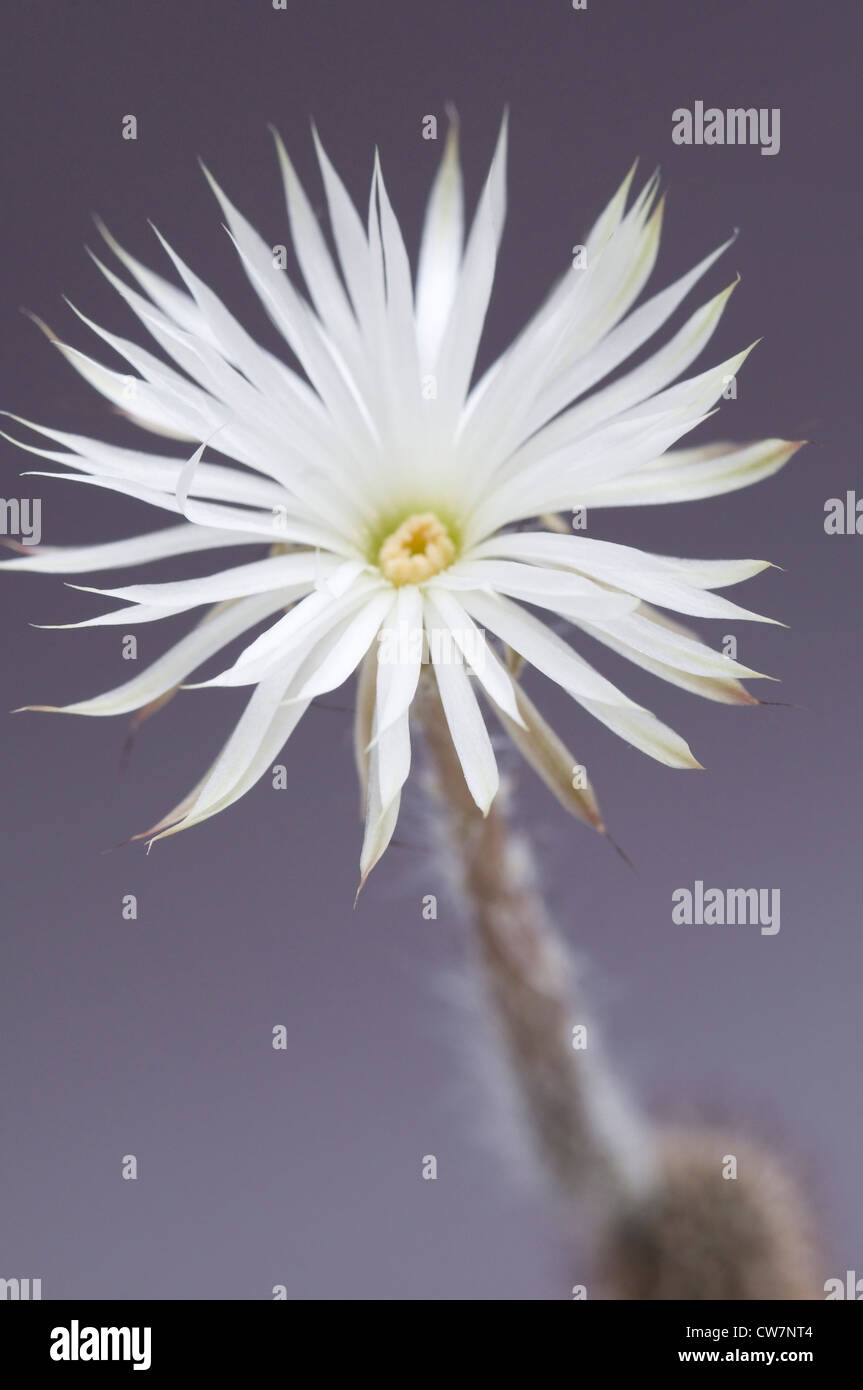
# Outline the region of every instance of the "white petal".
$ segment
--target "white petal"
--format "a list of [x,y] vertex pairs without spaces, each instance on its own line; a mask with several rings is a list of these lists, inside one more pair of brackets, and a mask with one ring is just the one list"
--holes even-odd
[[[364,836],[360,860],[361,880],[357,893],[357,898],[371,870],[379,861],[390,842],[397,822],[400,805],[400,794],[396,794],[388,804],[383,804],[381,797],[381,742],[377,738],[377,721],[375,716],[372,723],[372,740],[370,748]],[[398,722],[383,736],[384,740],[403,738],[401,731],[393,733],[398,727]],[[408,715],[404,713],[399,723],[407,723]],[[388,784],[392,785],[396,779],[387,778]]]
[[[400,797],[396,797],[387,807],[383,808],[379,805],[378,779],[375,761],[379,756],[377,746],[372,749],[369,782],[370,797],[366,815],[364,836],[360,859],[361,880],[357,893],[357,898],[372,869],[379,861],[388,847],[397,823],[400,806]],[[375,789],[374,799],[371,798],[371,788]]]
[[166,390],[158,391],[151,383],[129,374],[122,374],[105,367],[78,350],[58,341],[56,346],[73,368],[103,396],[142,426],[173,437],[191,440],[207,433],[214,423],[209,415],[201,413],[203,393],[199,393],[194,407],[189,403],[194,389],[189,385],[185,398],[170,395]]
[[751,347],[715,367],[666,390],[617,416],[584,438],[565,443],[521,470],[519,453],[507,464],[506,481],[502,482],[493,501],[479,507],[470,527],[470,540],[480,533],[529,515],[563,510],[582,504],[582,492],[635,469],[660,454],[704,420],[721,395],[729,378],[735,375],[750,352]]
[[[644,650],[644,642],[637,648],[625,640],[616,632],[583,624],[584,629],[604,644],[643,669],[673,685],[708,699],[723,703],[742,705],[754,705],[760,702],[748,693],[738,679],[729,674],[708,676],[696,674],[680,666],[678,654],[674,653],[674,661],[663,645],[663,641],[674,629],[649,618],[643,612],[638,615],[656,631],[657,639],[650,650]],[[669,656],[668,660],[657,659],[664,649]],[[760,673],[747,673],[747,678],[757,677]]]
[[314,668],[300,686],[294,698],[309,699],[337,688],[352,674],[369,649],[391,604],[391,595],[387,592],[373,593],[361,607],[358,613],[350,618],[341,634],[337,645],[321,660],[317,660],[313,652],[310,663]]
[[570,616],[581,616],[592,619],[620,616],[637,608],[638,600],[626,594],[607,590],[590,580],[559,569],[494,559],[467,559],[442,574],[436,582],[436,587],[463,590],[486,589],[491,592],[501,592],[533,604]]
[[[462,663],[441,661],[434,664],[434,669],[445,717],[469,792],[483,814],[487,814],[499,786],[499,776],[490,738],[467,673]],[[434,634],[429,630],[430,643]]]
[[559,336],[547,365],[548,386],[537,409],[536,425],[541,423],[572,399],[570,369],[591,350],[626,312],[637,297],[653,268],[659,244],[663,206],[662,202],[651,212],[658,185],[655,175],[647,183],[632,207],[599,250],[587,243],[587,267],[583,270],[568,269],[558,287],[528,326],[516,345],[527,360],[535,352],[537,339],[549,325],[559,322],[565,329]]
[[319,224],[279,135],[273,131],[282,173],[294,247],[309,293],[328,332],[338,343],[343,353],[349,355],[353,367],[361,347],[355,318],[335,267]]
[[351,553],[352,547],[348,541],[315,525],[287,516],[275,509],[269,512],[225,506],[210,502],[198,502],[188,498],[183,506],[174,494],[156,491],[140,484],[115,477],[101,477],[79,474],[59,474],[36,470],[22,476],[49,477],[104,488],[145,502],[152,506],[178,514],[199,525],[224,530],[224,545],[261,544],[264,539],[272,544],[289,543],[318,547],[344,555]]
[[621,416],[571,446],[561,448],[522,470],[517,466],[517,455],[508,465],[506,478],[480,500],[465,530],[464,543],[469,546],[489,533],[513,522],[545,513],[569,510],[582,505],[583,490],[634,468],[661,453],[707,418],[707,413],[689,414],[675,410],[653,411],[649,402],[638,417]]
[[127,626],[150,622],[164,621],[165,619],[188,611],[185,605],[152,607],[141,605],[133,605],[110,611],[89,619],[71,623],[59,624],[32,624],[40,630],[71,630],[105,626]]
[[608,703],[634,707],[633,702],[594,670],[548,627],[519,606],[500,596],[491,596],[478,593],[463,594],[461,601],[471,615],[493,632],[540,671],[580,700],[590,698]]
[[[423,605],[419,589],[413,585],[404,585],[398,589],[389,614],[381,628],[376,665],[376,700],[378,736],[409,710],[415,694],[422,665]],[[397,660],[387,659],[394,648]]]
[[570,362],[583,355],[620,320],[637,298],[653,270],[660,241],[664,204],[663,198],[654,206],[659,180],[655,175],[647,183],[629,211],[591,264],[588,245],[588,268],[584,274],[585,292],[579,299],[579,315],[572,335],[567,339],[560,370],[565,370]]
[[[116,446],[75,434],[52,429],[10,414],[11,419],[71,449],[74,453],[46,450],[3,435],[19,448],[88,473],[125,479],[152,489],[175,493],[179,476],[187,462],[187,458],[177,459]],[[195,496],[260,506],[290,508],[291,494],[269,477],[265,478],[241,468],[201,462],[196,471],[193,492]]]
[[[140,604],[174,608],[178,605],[190,608],[201,604],[232,599],[297,585],[321,585],[334,574],[340,563],[337,557],[313,551],[302,551],[284,555],[275,556],[199,578],[156,584],[142,584],[113,589],[88,588],[87,591]],[[352,572],[357,575],[363,566],[357,561]]]
[[588,254],[588,263],[597,258],[621,223],[638,163],[636,159],[621,183],[596,221],[589,234],[585,243]]
[[655,260],[661,210],[643,226],[643,213],[652,199],[655,184],[651,182],[611,241],[604,256],[594,256],[585,271],[568,270],[551,296],[472,394],[459,442],[460,456],[470,467],[476,495],[480,495],[494,471],[517,446],[579,393],[572,380],[588,349],[623,312],[638,293]]
[[451,413],[461,409],[468,391],[493,283],[498,243],[501,235],[504,211],[507,120],[504,116],[496,149],[470,232],[460,273],[457,293],[441,343],[438,376],[438,404],[442,412],[445,406]]
[[138,709],[175,686],[217,651],[283,606],[284,595],[269,594],[262,597],[250,598],[229,606],[208,618],[160,658],[131,680],[116,688],[92,699],[61,707],[40,705],[29,708],[97,716],[121,714]]
[[215,339],[193,298],[148,268],[121,247],[102,221],[97,216],[96,224],[105,241],[117,257],[150,298],[165,314],[187,330],[204,338],[215,347]]
[[53,573],[88,573],[100,570],[124,568],[140,563],[149,563],[165,558],[217,548],[224,548],[232,542],[223,532],[215,529],[183,524],[123,540],[84,546],[40,546],[35,553],[0,563],[0,568]]
[[564,375],[558,376],[548,390],[542,392],[533,405],[529,420],[531,429],[538,429],[563,406],[588,391],[634,353],[666,322],[693,287],[733,241],[733,236],[705,258],[692,270],[628,315],[588,353],[578,358]]
[[[507,533],[483,543],[473,552],[478,556],[496,554],[540,564],[564,565],[660,606],[695,616],[745,619],[774,623],[778,621],[753,613],[710,592],[688,577],[690,573],[697,580],[711,577],[704,567],[710,562],[695,562],[695,566],[689,573],[686,567],[690,562],[654,556],[631,547],[581,537],[533,533]],[[731,583],[754,572],[752,566],[763,567],[763,562],[743,561],[734,579],[735,561],[719,562],[723,583]]]
[[331,224],[341,266],[356,313],[366,333],[375,321],[375,308],[371,291],[371,268],[368,244],[362,223],[354,205],[324,150],[314,125],[313,135],[324,184]]
[[154,228],[161,245],[190,291],[199,310],[201,327],[197,328],[183,323],[179,325],[210,343],[253,381],[272,396],[274,408],[284,407],[303,430],[315,433],[325,420],[317,398],[306,382],[277,357],[256,343],[218,297],[186,264],[158,230]]
[[416,292],[416,317],[420,356],[425,369],[430,370],[434,367],[442,338],[455,298],[463,245],[463,195],[458,149],[458,126],[453,122],[448,131],[443,157],[431,193],[426,214],[419,257]]
[[354,717],[353,736],[355,760],[361,793],[361,809],[365,804],[368,786],[369,752],[376,699],[377,654],[370,651],[361,664],[358,675]]
[[[515,377],[528,375],[531,363],[537,358],[540,343],[547,352],[550,346],[559,355],[566,329],[577,319],[577,301],[584,287],[567,271],[546,301],[534,315],[514,342],[486,373],[470,394],[466,414],[472,416],[482,399],[484,407],[488,402],[490,384],[499,379],[506,367]],[[602,215],[587,242],[589,264],[594,264],[603,245],[619,225],[635,168],[635,164]],[[543,356],[543,369],[548,376],[549,364]]]
[[288,278],[274,263],[271,249],[227,198],[210,174],[204,170],[223,211],[243,266],[263,305],[296,354],[313,385],[327,405],[345,443],[358,437],[367,442],[373,431],[354,381],[331,341],[291,284]]
[[569,446],[612,417],[657,394],[691,365],[709,341],[738,282],[735,281],[694,313],[673,338],[638,367],[566,412],[532,438],[520,456],[523,466],[553,450]]
[[408,449],[414,454],[416,470],[423,441],[419,360],[414,315],[410,265],[399,225],[387,194],[379,159],[376,154],[370,211],[370,235],[386,283],[385,316],[376,353],[376,366],[385,403],[380,423],[388,441],[390,456],[402,455]]
[[665,504],[711,497],[752,485],[776,473],[802,446],[803,441],[791,442],[779,439],[767,439],[749,445],[719,444],[669,451],[651,465],[584,488],[581,494],[585,507],[606,507]]
[[400,228],[387,191],[379,158],[375,159],[375,185],[377,196],[386,280],[386,292],[390,331],[396,353],[405,358],[414,383],[418,385],[418,363],[410,263]]
[[700,765],[683,739],[648,711],[639,707],[622,708],[590,700],[582,700],[583,707],[621,738],[644,753],[667,766],[680,769],[701,769]]
[[451,635],[477,680],[487,694],[508,716],[512,722],[521,723],[513,682],[495,654],[481,629],[476,626],[463,606],[442,587],[429,585],[425,597],[426,627]]
[[180,821],[151,838],[156,840],[175,834],[207,819],[230,806],[248,791],[270,767],[308,707],[307,703],[298,703],[286,706],[279,702],[285,685],[279,676],[256,688],[224,748],[204,782],[194,802]]
[[377,770],[381,807],[389,807],[400,794],[409,774],[411,763],[411,744],[408,712],[403,712],[388,728],[377,735]]
[[[261,376],[251,338],[241,360],[243,375],[206,342],[179,329],[98,262],[102,270],[166,353],[228,410],[229,418],[242,423],[241,432],[248,439],[238,448],[238,433],[229,426],[226,434],[224,425],[211,436],[214,446],[229,439],[237,456],[275,477],[288,491],[288,502],[305,506],[313,517],[322,518],[332,513],[337,495],[330,478],[337,455],[332,428],[322,427],[303,401],[291,400],[289,385],[280,375],[263,373],[264,387],[257,386]],[[97,333],[135,364],[137,357],[129,345],[84,319]],[[308,467],[308,458],[313,455],[322,465],[313,472]],[[256,441],[257,446],[250,455],[247,443]]]
[[[648,711],[638,706],[595,672],[549,629],[505,600],[472,595],[463,600],[468,609],[539,670],[557,682],[587,710],[625,740],[659,761],[674,767],[700,767],[683,740]],[[591,682],[594,689],[604,691],[597,697],[588,693]]]
[[204,684],[211,686],[252,684],[273,674],[277,668],[287,662],[304,659],[313,646],[368,599],[376,587],[374,582],[361,579],[346,594],[336,595],[324,589],[318,590],[303,599],[289,612],[240,653],[234,665]]
[[574,785],[575,773],[580,765],[555,732],[547,723],[522,689],[516,685],[516,695],[520,717],[518,724],[493,702],[493,707],[512,741],[565,809],[601,832],[605,829],[594,791],[585,777],[585,787]]
[[762,673],[746,667],[720,652],[715,651],[704,643],[668,630],[663,631],[640,614],[634,613],[621,618],[597,624],[579,619],[577,625],[601,641],[606,641],[617,650],[625,650],[625,655],[638,654],[651,658],[684,672],[703,677],[718,678],[736,677],[745,679],[762,678]]

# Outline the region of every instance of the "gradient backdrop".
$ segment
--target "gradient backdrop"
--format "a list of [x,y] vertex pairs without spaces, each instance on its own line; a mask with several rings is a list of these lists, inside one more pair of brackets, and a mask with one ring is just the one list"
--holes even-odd
[[[740,271],[743,281],[709,350],[712,361],[765,337],[706,437],[813,439],[778,478],[709,503],[592,513],[591,534],[670,554],[767,557],[783,567],[752,580],[741,600],[790,624],[733,628],[742,660],[783,680],[769,691],[795,707],[737,710],[696,700],[605,654],[601,667],[688,737],[707,772],[673,773],[629,749],[542,681],[530,687],[591,772],[610,826],[637,866],[634,875],[517,764],[517,819],[531,829],[550,905],[581,959],[610,1052],[642,1103],[661,1115],[730,1119],[787,1153],[811,1194],[825,1239],[824,1278],[863,1267],[860,1070],[860,589],[863,537],[824,535],[824,503],[859,479],[859,145],[856,7],[769,0],[694,6],[681,0],[503,3],[230,3],[225,0],[17,3],[2,19],[2,407],[51,424],[122,441],[130,436],[24,317],[22,305],[98,357],[98,347],[60,296],[120,333],[142,334],[85,254],[95,210],[134,253],[163,269],[148,217],[271,345],[274,335],[254,306],[195,158],[200,154],[270,242],[288,240],[268,122],[277,123],[317,207],[323,202],[308,126],[312,116],[354,196],[364,204],[375,142],[411,247],[442,145],[420,139],[422,116],[458,106],[469,195],[475,198],[505,103],[510,103],[509,217],[481,359],[499,352],[548,288],[636,154],[645,174],[659,162],[671,197],[655,286],[667,284],[737,226],[742,236],[708,278],[703,299]],[[227,814],[153,849],[104,850],[164,813],[198,778],[227,733],[239,692],[183,694],[141,731],[128,771],[120,770],[125,721],[3,716],[1,1277],[40,1277],[47,1297],[267,1298],[282,1283],[292,1298],[560,1299],[590,1271],[553,1212],[513,1176],[476,1068],[477,1031],[462,1003],[464,932],[428,838],[421,790],[413,788],[398,839],[352,912],[360,839],[346,688],[308,715],[288,749],[289,791],[263,783]],[[44,633],[27,626],[91,616],[96,602],[52,577],[4,577],[3,707],[78,699],[128,679],[119,629]],[[57,482],[17,479],[28,459],[2,442],[2,495],[43,497],[43,540],[78,543],[135,534],[168,521],[129,499]],[[782,931],[672,925],[671,892],[700,878],[710,886],[781,888]],[[671,112],[694,104],[781,108],[781,151],[673,145]],[[141,661],[153,659],[184,626],[139,627]],[[421,898],[439,894],[438,920],[422,920]],[[422,1181],[421,1156],[434,1153],[440,1177]],[[138,141],[120,138],[124,115],[138,117]],[[121,899],[137,894],[138,920],[122,920]],[[137,1155],[138,1181],[120,1177],[125,1154]],[[276,1024],[287,1026],[287,1051],[270,1046]]]

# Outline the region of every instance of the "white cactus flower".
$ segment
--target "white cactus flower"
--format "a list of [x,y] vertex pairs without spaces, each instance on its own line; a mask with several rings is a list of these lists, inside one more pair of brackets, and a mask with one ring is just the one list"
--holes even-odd
[[[739,681],[759,674],[718,653],[652,607],[704,618],[757,618],[713,591],[757,574],[763,561],[671,559],[576,533],[559,515],[572,509],[689,501],[742,487],[777,471],[799,445],[771,438],[748,446],[672,447],[710,413],[747,352],[673,385],[708,343],[733,286],[710,299],[648,360],[593,391],[658,331],[729,243],[630,313],[656,261],[662,211],[654,176],[627,210],[632,171],[591,230],[579,268],[570,267],[515,341],[474,385],[473,376],[504,222],[506,121],[466,241],[456,128],[451,128],[427,210],[415,280],[377,158],[365,226],[315,136],[336,254],[332,254],[281,142],[278,146],[293,244],[309,298],[298,293],[274,253],[211,180],[243,268],[292,355],[294,366],[263,349],[164,241],[182,288],[150,271],[104,235],[142,294],[100,267],[163,351],[161,357],[84,320],[128,364],[131,376],[58,343],[69,362],[113,404],[154,434],[193,442],[182,457],[124,448],[19,420],[62,449],[22,445],[77,472],[56,475],[117,491],[178,515],[181,523],[126,540],[85,547],[45,547],[5,563],[9,569],[82,574],[230,546],[268,547],[266,555],[198,578],[89,591],[130,604],[74,626],[131,625],[205,607],[204,620],[146,671],[106,694],[61,708],[84,716],[122,714],[159,705],[203,663],[244,633],[247,639],[233,662],[203,685],[250,687],[250,700],[218,758],[196,790],[145,835],[158,839],[203,821],[241,797],[270,767],[313,699],[341,685],[360,667],[355,726],[359,767],[367,789],[363,879],[392,838],[411,758],[409,715],[425,658],[431,665],[468,789],[485,813],[499,788],[496,759],[477,696],[480,691],[525,755],[569,809],[603,828],[590,786],[572,786],[573,759],[516,683],[520,662],[534,666],[622,738],[670,767],[698,767],[685,741],[605,679],[524,603],[565,621],[674,684],[723,702],[756,703]],[[201,462],[205,448],[227,462]]]

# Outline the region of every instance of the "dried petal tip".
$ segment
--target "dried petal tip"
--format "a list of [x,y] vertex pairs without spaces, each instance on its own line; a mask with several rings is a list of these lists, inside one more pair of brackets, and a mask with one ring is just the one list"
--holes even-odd
[[33,312],[23,307],[21,312],[33,322],[44,334],[49,340],[55,343],[59,341],[57,336],[47,323],[40,317]]

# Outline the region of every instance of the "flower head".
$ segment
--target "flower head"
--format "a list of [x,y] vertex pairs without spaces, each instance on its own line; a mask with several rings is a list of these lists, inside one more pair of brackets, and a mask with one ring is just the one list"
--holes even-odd
[[631,312],[657,257],[662,211],[655,176],[629,204],[632,170],[589,233],[583,253],[517,338],[477,382],[472,381],[504,221],[506,121],[466,239],[455,125],[431,192],[415,278],[377,158],[365,224],[315,136],[335,249],[333,255],[281,142],[277,140],[292,240],[309,299],[297,291],[274,253],[210,178],[243,269],[290,352],[291,363],[264,349],[161,237],[180,285],[151,272],[103,233],[138,290],[96,262],[158,345],[160,355],[83,320],[132,370],[119,372],[60,342],[57,346],[84,377],[140,427],[194,445],[192,456],[125,448],[20,421],[62,449],[25,444],[31,451],[77,471],[59,476],[114,490],[181,516],[179,524],[131,539],[84,547],[47,547],[6,563],[9,568],[84,574],[229,546],[264,547],[264,554],[200,578],[90,590],[128,605],[72,626],[128,625],[204,609],[199,625],[143,673],[108,693],[62,708],[82,715],[144,713],[163,703],[199,666],[239,637],[244,642],[235,660],[203,686],[248,686],[249,702],[216,761],[196,789],[145,835],[159,839],[204,820],[239,799],[271,765],[311,702],[360,671],[355,728],[358,764],[367,790],[363,877],[391,840],[411,759],[409,715],[424,663],[432,669],[468,789],[484,813],[499,787],[495,755],[477,697],[479,691],[531,763],[567,807],[602,829],[592,790],[573,776],[574,760],[518,685],[520,663],[533,665],[626,741],[673,768],[698,766],[684,740],[595,671],[549,623],[560,618],[664,679],[718,701],[757,704],[739,682],[757,674],[712,649],[654,607],[697,617],[756,618],[714,591],[758,573],[764,561],[675,559],[574,533],[560,515],[575,508],[654,504],[701,498],[747,485],[777,470],[798,446],[780,440],[674,448],[712,409],[748,353],[678,381],[711,338],[733,284],[695,311],[663,347],[625,374],[611,375],[659,330],[729,243]]

